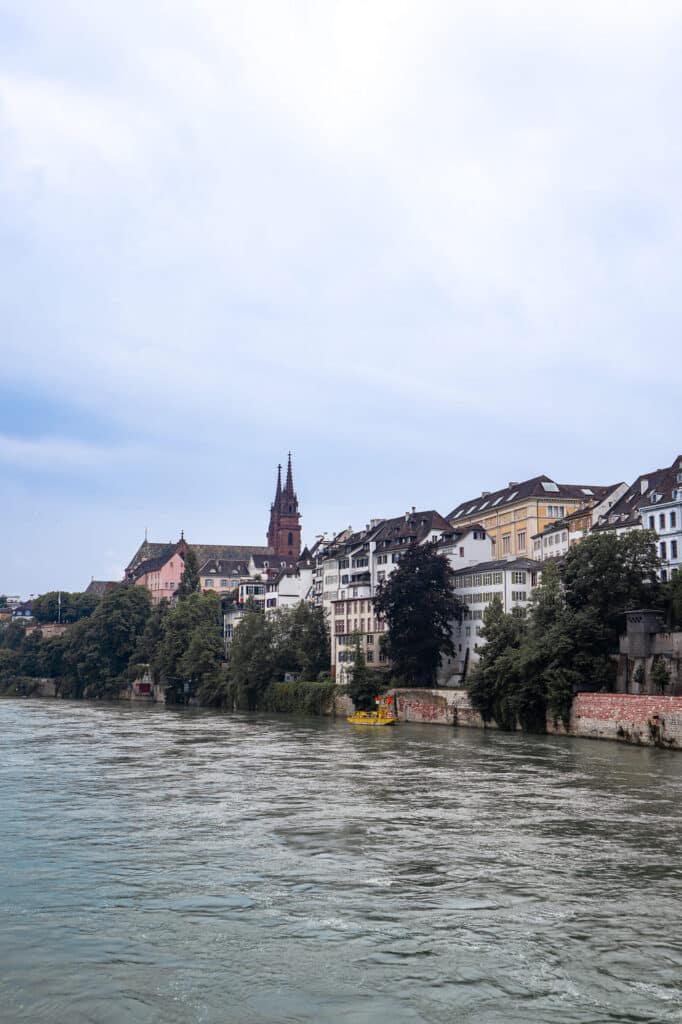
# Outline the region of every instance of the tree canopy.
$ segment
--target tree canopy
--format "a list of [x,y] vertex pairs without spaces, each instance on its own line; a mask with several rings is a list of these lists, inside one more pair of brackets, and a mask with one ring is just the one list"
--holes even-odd
[[185,554],[183,571],[180,580],[177,592],[178,599],[183,599],[199,591],[200,587],[200,580],[198,560],[195,552],[193,548],[189,548]]
[[394,673],[411,686],[433,686],[443,655],[453,656],[452,628],[454,620],[461,615],[462,605],[454,590],[454,573],[446,557],[438,552],[432,543],[421,546],[412,545],[402,552],[398,568],[378,586],[374,604],[375,611],[386,623],[386,632],[382,640],[385,652],[392,662]]
[[656,574],[658,563],[653,536],[647,531],[634,531],[619,537],[614,534],[592,535],[570,549],[563,562],[544,562],[541,582],[532,595],[526,616],[504,612],[497,598],[484,611],[482,637],[486,641],[468,684],[472,703],[486,721],[494,719],[500,727],[544,730],[547,712],[567,723],[574,692],[580,688],[612,690],[615,679],[615,664],[612,655],[618,651],[618,638],[625,628],[625,612],[637,607],[657,606],[662,598]]

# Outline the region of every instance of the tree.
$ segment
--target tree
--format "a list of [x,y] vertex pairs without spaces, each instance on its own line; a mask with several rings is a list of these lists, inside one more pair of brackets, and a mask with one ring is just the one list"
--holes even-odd
[[315,681],[321,673],[330,669],[330,640],[326,616],[323,608],[314,606],[302,601],[292,607],[279,609],[270,617],[272,625],[274,654],[273,670],[276,677],[282,679],[287,672],[297,672],[304,680]]
[[243,706],[250,710],[256,710],[259,699],[273,679],[274,675],[275,660],[273,642],[273,624],[252,601],[235,629],[230,651],[229,672],[238,705]]
[[379,584],[374,602],[375,613],[386,622],[386,633],[382,640],[385,652],[392,661],[395,673],[412,686],[433,686],[443,655],[455,655],[451,633],[453,621],[461,615],[462,605],[454,590],[454,573],[446,557],[438,553],[432,543],[421,546],[412,545],[403,553],[398,567],[388,579]]
[[193,548],[189,548],[185,555],[184,566],[177,592],[178,599],[181,600],[187,597],[191,594],[198,592],[200,588],[200,583],[199,568],[196,554]]
[[50,591],[33,600],[32,605],[32,613],[35,620],[40,624],[60,622],[67,623],[73,623],[91,615],[100,601],[100,596],[93,593],[82,592]]
[[220,602],[216,594],[191,593],[170,610],[166,607],[156,615],[152,614],[141,647],[142,651],[146,650],[153,677],[167,684],[171,697],[184,695],[184,684],[188,683],[192,694],[201,683],[204,675],[217,669],[222,653]]
[[3,594],[0,594],[0,609],[6,607],[7,605],[7,596]]
[[665,658],[659,657],[655,659],[652,669],[651,676],[652,683],[658,692],[663,694],[670,681],[670,675]]
[[667,583],[663,585],[662,591],[663,603],[668,624],[671,629],[678,629],[682,628],[682,570],[678,570],[673,573],[671,578]]
[[357,710],[373,710],[378,696],[387,688],[388,680],[386,673],[368,668],[362,645],[362,635],[357,632],[352,634],[351,638],[353,646],[353,658],[350,683],[347,687],[347,692],[353,702]]
[[129,661],[144,631],[151,609],[151,596],[145,587],[122,585],[106,593],[91,616],[78,621],[70,630],[64,655],[64,668],[70,682],[72,693],[79,697],[86,693],[91,696],[102,696],[116,691],[126,678]]
[[483,626],[481,635],[486,642],[480,653],[479,661],[471,675],[468,686],[471,703],[485,722],[495,721],[500,728],[512,729],[516,727],[518,715],[518,696],[520,677],[519,649],[526,629],[526,622],[521,616],[504,612],[500,596],[496,596],[483,612]]

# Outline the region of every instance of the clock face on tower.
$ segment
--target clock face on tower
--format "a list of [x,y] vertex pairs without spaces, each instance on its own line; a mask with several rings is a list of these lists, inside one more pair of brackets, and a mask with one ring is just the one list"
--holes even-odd
[[273,550],[274,554],[292,558],[298,558],[301,551],[301,536],[300,515],[297,495],[294,489],[291,454],[289,452],[285,485],[282,485],[282,466],[278,466],[275,498],[271,506],[269,527],[267,536],[268,544]]

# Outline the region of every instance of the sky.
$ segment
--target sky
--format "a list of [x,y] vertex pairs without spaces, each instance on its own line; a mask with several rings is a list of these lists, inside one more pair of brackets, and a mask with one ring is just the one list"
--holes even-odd
[[676,2],[490,2],[483,0],[156,0],[0,0],[0,504],[4,537],[0,593],[27,595],[53,589],[82,590],[91,579],[118,579],[148,529],[149,539],[263,545],[278,464],[292,451],[305,540],[416,506],[447,513],[464,499],[543,472],[562,482],[606,485],[670,463],[682,448],[680,398],[681,336],[682,139],[682,7]]

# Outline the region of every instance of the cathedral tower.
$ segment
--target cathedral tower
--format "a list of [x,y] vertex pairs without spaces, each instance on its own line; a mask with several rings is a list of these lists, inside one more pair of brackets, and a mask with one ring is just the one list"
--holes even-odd
[[277,480],[275,498],[270,511],[270,520],[267,537],[268,546],[272,547],[275,555],[284,557],[298,559],[301,549],[301,532],[299,506],[293,483],[291,452],[289,452],[286,480],[284,487],[282,487],[281,471],[282,467],[278,466]]

